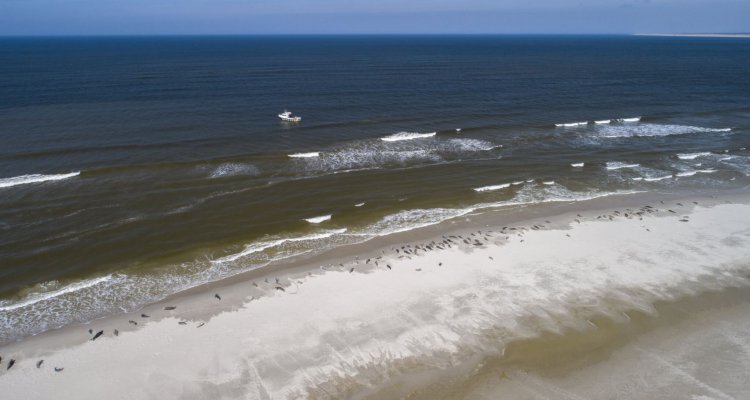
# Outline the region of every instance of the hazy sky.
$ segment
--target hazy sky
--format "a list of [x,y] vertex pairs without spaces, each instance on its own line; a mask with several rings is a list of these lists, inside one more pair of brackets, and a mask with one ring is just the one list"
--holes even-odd
[[647,32],[750,32],[750,0],[346,0],[0,0],[0,35],[115,34],[236,34],[317,33],[624,33]]

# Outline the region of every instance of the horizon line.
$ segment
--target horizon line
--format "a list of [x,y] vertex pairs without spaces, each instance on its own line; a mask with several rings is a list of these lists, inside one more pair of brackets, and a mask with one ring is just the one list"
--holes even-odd
[[554,33],[514,32],[503,33],[447,32],[426,32],[422,33],[406,32],[401,33],[397,32],[349,33],[340,33],[152,33],[106,33],[84,34],[70,34],[66,33],[56,34],[0,34],[0,38],[40,38],[45,37],[49,38],[60,37],[185,37],[208,36],[230,36],[234,37],[251,36],[340,36],[690,36],[733,37],[749,37],[750,33],[736,32],[668,33],[650,33],[644,32],[626,33],[622,32],[600,33]]
[[335,36],[652,36],[675,37],[750,37],[750,32],[596,32],[582,32],[578,33],[562,32],[557,33],[533,32],[489,32],[485,33],[469,32],[373,32],[369,33],[365,32],[340,32],[338,33],[104,33],[82,34],[69,33],[51,34],[0,34],[0,38],[28,38],[89,37],[200,37],[207,36],[240,37],[256,36],[269,37],[276,36],[281,37],[324,36],[328,37]]

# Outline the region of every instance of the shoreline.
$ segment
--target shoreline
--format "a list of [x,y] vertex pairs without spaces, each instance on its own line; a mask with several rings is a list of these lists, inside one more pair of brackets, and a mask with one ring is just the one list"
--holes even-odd
[[[692,216],[698,208],[705,213],[728,202],[733,203],[726,207],[746,207],[750,200],[744,190],[730,195],[723,195],[715,199],[705,196],[670,198],[669,194],[644,193],[619,197],[607,197],[573,203],[547,204],[523,208],[520,213],[513,209],[480,211],[427,227],[377,238],[367,242],[335,249],[310,257],[298,257],[275,268],[252,271],[182,292],[132,313],[111,316],[84,324],[72,325],[0,346],[0,353],[6,360],[14,354],[18,357],[18,369],[34,373],[29,358],[41,357],[53,359],[62,353],[68,354],[75,349],[90,349],[101,341],[112,345],[117,340],[140,337],[146,347],[155,338],[154,330],[158,331],[156,341],[165,340],[158,335],[182,337],[201,323],[201,335],[212,328],[213,322],[253,315],[253,304],[273,304],[289,311],[284,299],[297,303],[294,294],[303,294],[322,281],[330,279],[344,285],[349,278],[361,285],[371,279],[378,279],[386,296],[389,292],[394,298],[405,294],[390,291],[382,279],[389,279],[383,266],[363,261],[369,258],[383,257],[380,262],[393,264],[393,273],[399,273],[399,279],[438,279],[430,277],[441,273],[433,263],[443,250],[427,251],[406,261],[387,253],[397,244],[415,246],[439,242],[450,236],[473,234],[475,230],[488,226],[498,229],[502,225],[510,226],[513,231],[505,230],[504,239],[497,237],[480,246],[467,245],[461,250],[453,250],[453,256],[443,255],[454,262],[478,262],[479,253],[498,256],[508,252],[524,252],[524,240],[531,242],[534,237],[547,237],[553,234],[560,239],[544,239],[547,245],[559,246],[556,241],[568,240],[565,235],[567,231],[575,237],[578,230],[600,223],[599,229],[613,224],[631,225],[637,221],[619,216],[610,221],[602,222],[596,219],[617,209],[642,206],[648,203],[660,209],[660,201],[670,202],[670,207],[678,209],[679,214],[669,213],[666,209],[642,215],[649,223],[670,224],[675,217]],[[656,302],[663,301],[646,292],[646,297],[636,302],[613,299],[613,309],[645,310],[647,315],[652,309],[649,298]],[[590,319],[564,322],[558,329],[584,329]],[[107,332],[95,343],[90,343],[86,331],[90,328]],[[363,311],[357,303],[345,306],[349,320]],[[718,281],[706,283],[720,291],[728,278],[718,274]],[[341,287],[341,299],[356,299],[358,295]],[[0,387],[9,384],[7,380],[15,373],[0,374]],[[201,339],[191,339],[194,344],[201,346],[210,345],[204,335]],[[324,380],[317,384],[323,391],[335,389],[339,384],[329,387]],[[242,329],[242,324],[236,326],[232,323],[221,322],[225,328]],[[414,264],[413,269],[408,271],[398,269],[405,264]],[[399,281],[406,288],[423,285],[415,281],[413,285]],[[229,348],[218,351],[229,357],[233,356]],[[450,350],[437,345],[432,351],[445,352]],[[68,357],[64,359],[76,361],[80,368],[82,359]],[[121,337],[116,339],[112,334],[113,329],[118,329]],[[531,255],[517,255],[510,258],[522,260]],[[446,284],[441,280],[429,283],[441,287]],[[321,271],[317,264],[329,266],[328,270]],[[176,310],[164,311],[165,306],[176,306]],[[475,279],[461,272],[457,277]],[[529,338],[545,330],[527,333]],[[739,271],[730,273],[732,278],[737,279]],[[673,294],[678,301],[686,295]],[[257,378],[263,381],[261,372],[256,370]],[[529,229],[539,225],[545,225],[544,229]],[[95,360],[102,356],[88,352]],[[221,300],[213,298],[214,293],[220,294]],[[140,318],[141,313],[149,314],[149,318]],[[185,321],[187,326],[179,326],[178,321]],[[128,320],[138,322],[138,326],[129,324]],[[584,226],[573,221],[580,218]],[[397,356],[389,362],[399,363]],[[277,324],[265,318],[267,324]],[[253,342],[252,335],[244,339]],[[369,307],[363,302],[364,311]],[[510,342],[516,343],[522,336]],[[346,273],[353,267],[355,272]],[[279,285],[274,279],[279,276]],[[683,206],[675,206],[682,201]]]
[[[115,319],[121,324],[144,312],[157,314],[160,308],[197,297],[212,296],[214,292],[223,292],[225,288],[230,290],[254,281],[279,278],[285,286],[297,279],[327,271],[319,267],[325,265],[335,265],[345,261],[351,262],[359,258],[364,260],[376,257],[395,246],[433,240],[443,235],[466,233],[470,231],[489,227],[515,224],[529,225],[551,217],[574,219],[570,216],[579,213],[589,214],[604,213],[615,208],[635,207],[641,203],[665,201],[684,201],[690,205],[693,200],[716,202],[714,194],[704,193],[690,196],[685,193],[636,192],[632,193],[608,195],[585,200],[557,201],[479,209],[466,215],[450,218],[435,224],[374,237],[362,242],[337,246],[315,254],[303,253],[272,262],[259,268],[248,270],[214,281],[204,283],[166,296],[162,299],[145,305],[132,311],[108,315],[85,322],[74,323],[0,344],[0,349],[4,346],[57,332],[63,337],[67,337],[66,331],[88,330],[88,326],[103,321]],[[196,303],[190,311],[180,314],[186,318],[194,320],[206,320],[223,311],[238,309],[250,298],[222,295],[222,301],[207,309]],[[741,201],[746,198],[747,190],[734,190],[721,194],[722,201]],[[259,298],[269,294],[267,290],[257,290],[249,295]],[[569,229],[569,223],[556,224],[555,229]],[[65,343],[73,344],[80,343],[79,338]],[[119,330],[132,330],[134,325]]]

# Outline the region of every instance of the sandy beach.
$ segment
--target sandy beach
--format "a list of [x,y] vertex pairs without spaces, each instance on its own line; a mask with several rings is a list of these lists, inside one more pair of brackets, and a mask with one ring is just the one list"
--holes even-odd
[[719,399],[740,398],[749,391],[747,380],[750,316],[750,199],[743,193],[719,198],[676,199],[665,196],[631,196],[570,204],[541,205],[515,214],[510,211],[475,213],[406,234],[395,235],[200,287],[137,311],[51,331],[0,347],[0,390],[6,398],[225,399],[265,399],[520,398],[666,398]]

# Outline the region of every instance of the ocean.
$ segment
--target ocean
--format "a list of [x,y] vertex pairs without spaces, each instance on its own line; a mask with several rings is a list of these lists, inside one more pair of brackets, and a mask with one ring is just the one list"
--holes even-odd
[[[615,36],[167,36],[151,37],[0,38],[0,344],[54,328],[139,308],[177,292],[290,258],[430,225],[479,210],[529,206],[546,202],[569,202],[636,192],[713,194],[747,188],[750,183],[750,43],[745,39]],[[299,123],[283,123],[276,115],[287,109],[303,118]]]

